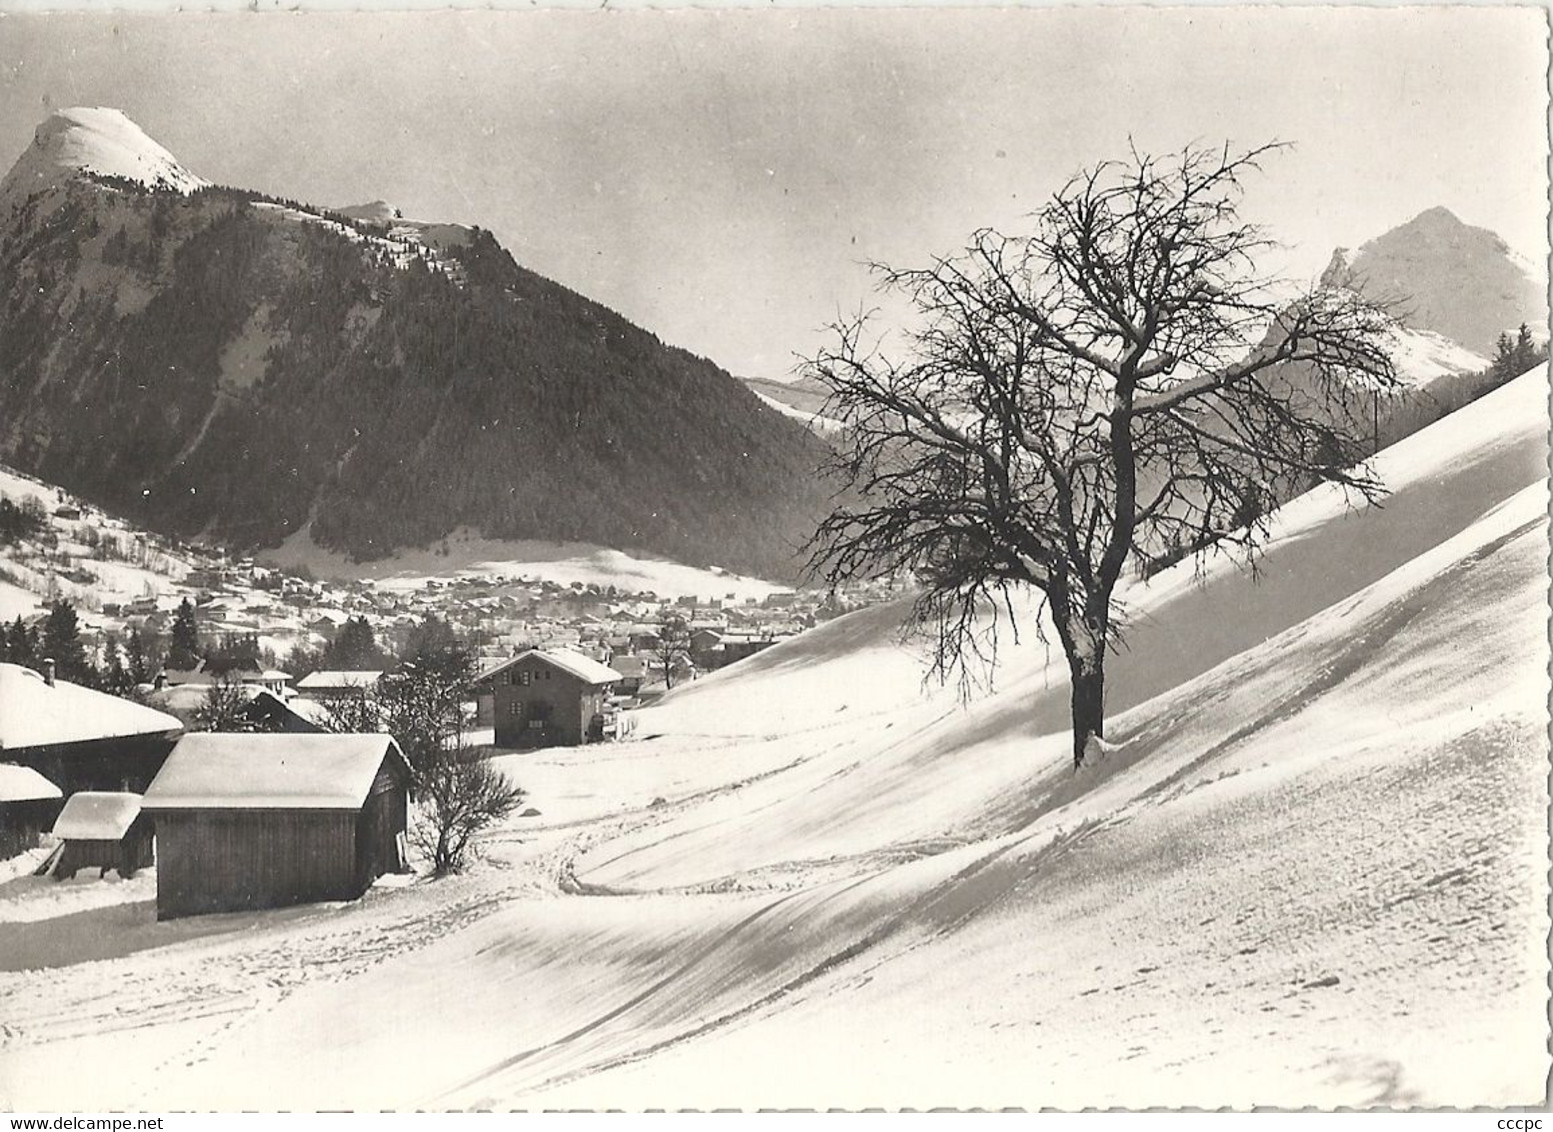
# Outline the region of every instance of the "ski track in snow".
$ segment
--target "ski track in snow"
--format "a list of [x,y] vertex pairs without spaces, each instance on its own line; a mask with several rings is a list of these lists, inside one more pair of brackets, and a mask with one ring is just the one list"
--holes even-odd
[[[685,688],[642,716],[637,742],[504,759],[542,813],[493,832],[480,865],[461,878],[376,889],[359,903],[155,923],[149,873],[119,886],[14,879],[0,885],[0,1105],[16,1108],[598,1107],[812,1105],[1453,1105],[1538,1103],[1546,1077],[1547,811],[1545,377],[1533,375],[1459,413],[1382,457],[1396,491],[1385,512],[1347,517],[1333,501],[1309,496],[1285,509],[1262,591],[1234,571],[1168,572],[1129,596],[1138,622],[1118,670],[1108,753],[1075,775],[1049,705],[1065,699],[1060,660],[1029,639],[1008,651],[996,691],[962,709],[952,691],[921,685],[919,653],[896,642],[889,606],[845,618]],[[1334,568],[1277,574],[1316,555]],[[1181,639],[1210,649],[1181,668]],[[1235,624],[1202,637],[1200,620],[1216,615]]]

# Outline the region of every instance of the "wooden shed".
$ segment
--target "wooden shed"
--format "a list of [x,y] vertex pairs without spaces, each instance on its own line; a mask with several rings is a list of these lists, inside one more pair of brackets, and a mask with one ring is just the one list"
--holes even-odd
[[57,880],[69,879],[81,868],[97,868],[100,876],[113,869],[124,879],[153,864],[153,838],[150,824],[142,814],[142,795],[126,792],[82,791],[67,799],[53,827],[53,835],[62,842],[50,870]]
[[487,690],[493,696],[495,746],[523,748],[558,745],[573,746],[602,737],[603,709],[610,686],[622,679],[621,673],[579,653],[561,649],[544,650],[530,649],[479,676],[475,682],[477,692]]
[[157,907],[159,920],[211,912],[270,908],[316,901],[356,899],[384,872],[402,871],[409,771],[397,743],[387,734],[207,734],[190,734],[181,739],[145,796],[144,807],[155,823],[158,861]]

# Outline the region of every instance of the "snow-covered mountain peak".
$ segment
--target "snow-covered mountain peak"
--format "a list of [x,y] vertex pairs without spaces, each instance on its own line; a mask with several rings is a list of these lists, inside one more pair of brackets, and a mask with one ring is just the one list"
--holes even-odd
[[1480,356],[1492,356],[1498,336],[1525,322],[1537,328],[1547,324],[1546,285],[1535,267],[1494,232],[1466,224],[1447,208],[1433,207],[1360,247],[1356,252],[1338,249],[1321,279],[1322,285],[1362,290],[1370,297],[1393,304],[1409,328],[1435,332]]
[[120,110],[106,107],[75,107],[55,111],[38,126],[34,140],[5,179],[5,189],[32,192],[78,174],[134,181],[154,191],[170,191],[187,194],[209,183],[195,175]]

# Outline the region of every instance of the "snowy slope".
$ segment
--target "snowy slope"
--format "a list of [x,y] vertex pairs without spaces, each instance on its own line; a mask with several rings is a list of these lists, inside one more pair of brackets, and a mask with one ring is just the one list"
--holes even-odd
[[1402,382],[1408,387],[1421,388],[1441,377],[1460,374],[1481,372],[1489,368],[1490,361],[1440,334],[1398,326],[1389,345],[1392,360]]
[[840,421],[817,413],[807,412],[787,404],[756,389],[752,389],[758,399],[764,404],[785,416],[802,422],[813,431],[820,434],[839,432],[844,426]]
[[[27,917],[28,884],[0,885],[0,962],[1,1104],[121,1107],[901,1105],[1498,1105],[1540,1102],[1547,1074],[1547,370],[1516,381],[1382,454],[1377,466],[1393,490],[1386,507],[1353,514],[1325,490],[1285,507],[1257,582],[1229,564],[1168,571],[1128,593],[1135,625],[1111,672],[1112,752],[1076,776],[1067,767],[1062,664],[1029,636],[1006,652],[995,689],[961,708],[951,692],[921,686],[919,653],[898,643],[899,609],[877,608],[841,619],[688,686],[640,718],[635,742],[507,759],[541,816],[514,820],[487,843],[488,863],[456,880],[374,893],[359,905],[154,924],[144,894],[46,921]],[[88,1076],[62,1070],[85,1055],[99,1068]]]
[[194,564],[161,539],[101,511],[57,487],[0,464],[0,497],[18,505],[31,500],[49,510],[62,505],[80,512],[80,519],[50,515],[46,539],[30,539],[0,550],[0,619],[30,618],[41,611],[53,594],[76,603],[84,625],[110,625],[99,612],[104,602],[124,603],[148,596],[182,596],[179,584]]
[[467,528],[458,528],[431,549],[402,549],[387,557],[363,564],[317,546],[306,526],[276,548],[259,553],[261,561],[290,568],[306,567],[315,577],[373,580],[385,589],[410,591],[424,587],[428,581],[472,577],[507,577],[616,588],[629,593],[650,591],[662,596],[761,598],[775,592],[787,592],[790,587],[713,568],[693,567],[667,559],[631,554],[590,543],[489,539]]
[[186,169],[172,154],[146,134],[120,110],[102,107],[77,107],[55,111],[37,128],[33,145],[25,152],[0,186],[0,200],[15,199],[13,193],[24,195],[79,173],[130,180],[152,189],[187,194],[209,183]]

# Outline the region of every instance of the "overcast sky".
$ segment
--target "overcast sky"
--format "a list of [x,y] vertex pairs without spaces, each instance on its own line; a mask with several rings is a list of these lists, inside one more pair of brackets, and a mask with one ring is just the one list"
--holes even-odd
[[868,296],[867,259],[909,264],[955,248],[979,225],[1014,226],[1073,171],[1136,145],[1157,152],[1198,140],[1249,145],[1279,137],[1297,143],[1252,186],[1245,212],[1293,247],[1286,270],[1314,277],[1338,245],[1356,245],[1436,204],[1497,232],[1529,256],[1546,256],[1546,26],[1542,9],[1312,8],[633,11],[377,14],[0,15],[0,166],[8,165],[52,107],[116,105],[203,177],[336,206],[383,197],[415,217],[474,222],[492,230],[523,264],[607,304],[669,340],[745,375],[781,377],[816,344],[820,325]]

